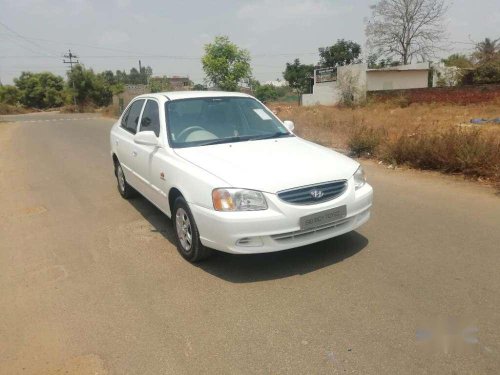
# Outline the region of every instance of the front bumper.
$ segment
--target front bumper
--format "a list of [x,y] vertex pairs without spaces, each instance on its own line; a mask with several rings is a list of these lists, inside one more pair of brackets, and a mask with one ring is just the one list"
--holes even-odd
[[[264,253],[285,250],[325,240],[354,230],[369,220],[373,197],[373,189],[369,184],[365,184],[361,189],[355,191],[352,177],[348,183],[348,188],[342,195],[330,201],[313,205],[293,205],[280,200],[275,194],[265,193],[269,208],[261,211],[235,212],[221,212],[191,204],[190,207],[197,224],[203,246],[230,253],[245,254]],[[341,220],[312,231],[301,231],[299,221],[301,217],[333,208],[346,204],[347,210],[347,216]]]

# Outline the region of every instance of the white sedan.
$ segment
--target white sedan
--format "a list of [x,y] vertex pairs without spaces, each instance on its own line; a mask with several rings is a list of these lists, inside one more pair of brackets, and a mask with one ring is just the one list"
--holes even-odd
[[120,194],[126,199],[139,192],[173,221],[178,250],[185,259],[194,262],[207,257],[213,249],[231,253],[244,254],[278,251],[297,247],[328,239],[356,229],[369,219],[373,192],[359,163],[339,153],[293,135],[294,124],[289,121],[282,122],[258,100],[246,94],[199,91],[146,94],[134,98],[111,130],[110,139],[112,156]]

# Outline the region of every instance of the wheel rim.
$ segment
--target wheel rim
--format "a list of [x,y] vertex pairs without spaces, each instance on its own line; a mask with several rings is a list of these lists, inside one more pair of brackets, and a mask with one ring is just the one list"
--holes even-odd
[[191,251],[192,243],[192,229],[189,217],[186,211],[182,208],[178,208],[176,215],[176,229],[178,238],[183,249],[187,252]]
[[125,190],[125,178],[121,166],[118,166],[117,169],[117,175],[118,183],[120,190],[120,191],[124,192]]

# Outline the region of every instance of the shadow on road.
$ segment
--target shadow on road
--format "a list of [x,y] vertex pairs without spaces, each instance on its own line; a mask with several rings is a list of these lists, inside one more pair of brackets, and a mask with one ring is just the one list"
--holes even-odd
[[[369,240],[357,232],[352,232],[326,241],[290,250],[265,254],[245,255],[236,255],[216,251],[213,256],[206,260],[195,265],[201,269],[224,280],[235,283],[244,283],[276,279],[305,274],[334,264],[354,255],[367,246]],[[175,247],[175,240],[173,228],[170,220],[153,205],[142,196],[129,201],[153,227],[157,231]]]

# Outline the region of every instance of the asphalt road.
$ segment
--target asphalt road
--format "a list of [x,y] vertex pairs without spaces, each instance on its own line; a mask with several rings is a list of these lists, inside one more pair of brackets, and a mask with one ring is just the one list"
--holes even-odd
[[171,222],[143,198],[125,201],[117,193],[108,147],[108,131],[113,121],[92,115],[39,114],[1,117],[0,137],[0,374],[347,374],[499,374],[500,368],[500,199],[491,189],[454,178],[412,171],[393,170],[365,161],[368,177],[376,192],[372,220],[358,231],[322,243],[280,253],[250,256],[217,255],[196,267],[183,260],[174,249]]

